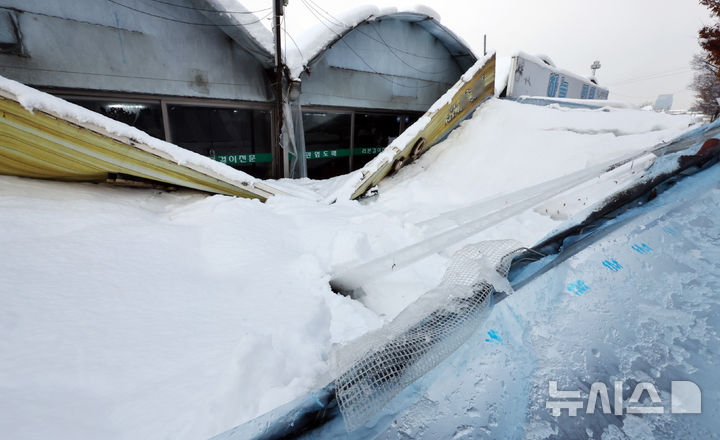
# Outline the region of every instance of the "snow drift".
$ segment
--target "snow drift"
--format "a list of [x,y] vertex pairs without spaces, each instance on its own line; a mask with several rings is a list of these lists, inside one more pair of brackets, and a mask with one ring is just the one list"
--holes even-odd
[[[343,344],[379,327],[421,294],[436,286],[447,267],[451,249],[433,255],[405,269],[364,286],[366,295],[360,302],[333,294],[327,284],[334,269],[349,262],[367,260],[410,244],[435,232],[419,223],[490,197],[527,187],[676,137],[692,122],[691,118],[624,109],[572,110],[491,100],[447,139],[382,185],[377,200],[329,205],[316,201],[336,186],[338,182],[280,181],[281,185],[308,198],[277,196],[267,203],[181,191],[174,193],[0,177],[0,243],[3,248],[0,290],[0,326],[5,336],[0,342],[0,428],[8,438],[206,438],[226,430],[321,386],[330,380],[328,361],[334,344]],[[629,183],[637,170],[630,163],[627,168],[556,197],[550,204],[527,210],[468,240],[516,238],[526,245],[534,243],[566,220],[591,208],[594,203]]]

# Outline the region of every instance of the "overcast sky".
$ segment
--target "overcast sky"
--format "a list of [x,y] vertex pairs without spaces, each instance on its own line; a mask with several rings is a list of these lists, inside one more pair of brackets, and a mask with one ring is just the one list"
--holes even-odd
[[[561,68],[583,75],[590,75],[590,66],[595,59],[600,60],[602,67],[597,74],[599,82],[610,89],[610,98],[638,103],[654,101],[658,94],[674,93],[674,109],[685,109],[693,103],[694,95],[686,88],[692,79],[689,63],[693,54],[698,53],[697,30],[712,20],[705,8],[699,5],[697,0],[606,0],[598,1],[576,0],[430,0],[409,2],[400,0],[312,0],[333,15],[363,4],[405,7],[420,3],[429,6],[439,13],[442,23],[465,40],[478,55],[482,55],[484,34],[488,34],[488,47],[497,51],[498,56],[507,56],[519,50],[534,54],[546,54]],[[286,12],[287,30],[294,36],[318,22],[308,11],[303,0],[290,0]],[[269,0],[240,0],[244,5],[252,9],[260,9],[268,6]]]

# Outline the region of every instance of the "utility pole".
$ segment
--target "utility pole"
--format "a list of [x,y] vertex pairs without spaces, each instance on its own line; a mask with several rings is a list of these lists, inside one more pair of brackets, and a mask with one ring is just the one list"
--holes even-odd
[[484,34],[483,56],[486,56],[487,54],[487,34]]
[[271,153],[272,151],[272,176],[278,179],[284,177],[284,157],[281,142],[281,138],[283,118],[283,78],[281,42],[281,17],[283,14],[283,0],[274,0],[274,27],[275,49],[275,99],[274,120],[272,134]]
[[595,60],[597,61],[594,61],[590,68],[591,68],[592,72],[592,76],[595,77],[596,75],[596,71],[601,68],[601,65],[599,60]]

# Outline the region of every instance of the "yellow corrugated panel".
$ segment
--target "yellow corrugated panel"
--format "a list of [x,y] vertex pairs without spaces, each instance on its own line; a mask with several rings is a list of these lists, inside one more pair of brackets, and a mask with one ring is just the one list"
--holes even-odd
[[494,95],[495,62],[494,53],[481,68],[466,82],[462,86],[446,105],[432,112],[428,112],[424,115],[431,118],[424,128],[395,154],[392,160],[384,163],[373,173],[369,173],[362,178],[351,197],[353,199],[362,195],[369,189],[376,185],[385,177],[420,155],[442,139],[457,126],[460,121],[487,99]]
[[272,189],[266,187],[262,189],[245,182],[238,184],[224,181],[139,148],[132,140],[117,138],[86,126],[39,111],[30,112],[8,96],[0,96],[0,174],[37,178],[76,181],[105,181],[110,173],[124,174],[215,193],[265,200],[273,194]]

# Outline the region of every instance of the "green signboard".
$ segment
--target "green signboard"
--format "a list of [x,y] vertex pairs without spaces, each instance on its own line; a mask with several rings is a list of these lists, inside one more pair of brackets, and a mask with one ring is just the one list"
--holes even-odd
[[[318,150],[308,151],[304,154],[307,160],[331,158],[349,157],[351,150],[348,148],[344,149]],[[362,155],[375,155],[383,151],[385,147],[370,147],[366,148],[355,148],[354,153],[355,156]]]
[[[258,163],[268,163],[272,162],[272,153],[258,153],[256,154],[214,155],[210,157],[220,162],[230,165],[238,165]],[[305,154],[307,160],[331,158],[349,157],[351,151],[348,147],[344,149],[318,150],[308,151]],[[385,147],[369,147],[365,148],[356,148],[354,152],[355,156],[362,155],[375,155],[383,151]]]
[[246,154],[224,155],[219,155],[211,156],[211,158],[223,163],[230,165],[237,165],[259,163],[268,163],[272,162],[272,153],[258,153],[256,154]]
[[368,147],[366,148],[356,148],[355,151],[355,155],[376,155],[383,151],[386,147]]

